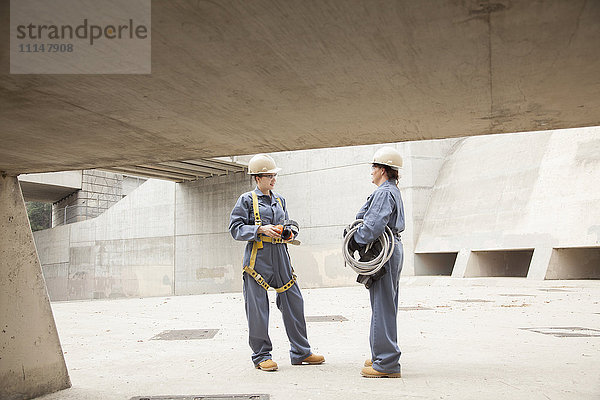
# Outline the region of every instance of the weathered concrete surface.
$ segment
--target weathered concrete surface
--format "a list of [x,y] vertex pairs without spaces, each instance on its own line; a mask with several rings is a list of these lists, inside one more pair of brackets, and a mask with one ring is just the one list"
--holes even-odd
[[174,182],[152,181],[153,185],[142,185],[98,218],[41,231],[34,233],[50,295],[53,300],[63,300],[166,295],[173,293],[174,277],[174,203],[175,199]]
[[70,381],[58,336],[31,230],[29,224],[21,191],[16,177],[0,176],[0,361],[0,398],[10,400],[27,399],[70,387]]
[[[399,143],[393,144],[405,158],[400,183],[407,223],[402,239],[405,251],[403,275],[443,274],[456,277],[487,276],[526,276],[532,279],[570,279],[597,278],[600,272],[598,231],[594,222],[600,220],[600,193],[595,182],[600,181],[600,152],[595,149],[599,128],[585,128],[576,130]],[[240,194],[253,188],[251,178],[244,173],[178,184],[150,180],[96,220],[70,225],[69,232],[48,230],[35,233],[52,300],[149,295],[233,292],[241,290],[241,259],[245,243],[232,240],[227,229],[230,212]],[[334,287],[354,278],[353,272],[344,266],[340,245],[342,232],[373,189],[368,162],[377,145],[274,153],[274,157],[282,169],[275,190],[286,198],[290,217],[300,222],[302,246],[289,246],[294,267],[306,287]],[[145,251],[146,257],[133,256],[136,251]],[[562,247],[574,250],[553,252]],[[585,251],[576,247],[596,247]],[[103,232],[101,240],[95,233]]]
[[[487,134],[600,125],[600,2],[583,0],[415,1],[379,1],[341,0],[285,2],[229,0],[225,1],[162,0],[152,2],[152,75],[0,75],[0,169],[16,173],[68,170],[193,158]],[[0,36],[9,38],[9,0],[0,1]],[[8,72],[9,51],[6,40],[0,48],[0,65]]]
[[[234,242],[228,231],[229,215],[238,197],[254,187],[248,174],[239,173],[180,184],[150,180],[98,218],[85,222],[71,224],[63,229],[39,231],[34,234],[52,300],[65,300],[131,296],[231,292],[241,290],[241,261],[245,242]],[[286,198],[290,217],[298,221],[301,227],[301,247],[289,246],[294,267],[306,287],[340,286],[355,278],[351,269],[344,267],[341,251],[341,237],[344,227],[353,221],[355,214],[375,187],[370,181],[370,160],[378,145],[277,153],[273,155],[284,170],[279,174],[276,191]],[[404,155],[404,168],[400,184],[405,205],[407,227],[402,236],[405,249],[404,274],[412,275],[414,239],[418,235],[432,188],[445,158],[455,139],[392,144]]]
[[[241,293],[188,296],[52,303],[71,372],[74,388],[47,396],[42,400],[121,400],[143,395],[189,395],[267,393],[274,400],[421,399],[492,400],[597,400],[600,396],[600,337],[558,337],[521,328],[577,327],[600,330],[599,302],[600,281],[532,281],[521,278],[462,278],[402,277],[400,283],[399,344],[401,351],[402,379],[379,380],[362,378],[359,374],[363,361],[370,356],[368,340],[370,309],[367,290],[357,284],[352,287],[303,290],[306,316],[341,315],[349,320],[341,322],[308,322],[308,337],[314,351],[325,355],[326,363],[320,366],[290,366],[288,352],[289,346],[279,311],[271,304],[270,332],[274,347],[273,355],[280,368],[277,372],[267,373],[253,369],[247,342],[247,327]],[[220,329],[216,336],[209,340],[165,341],[149,339],[163,331],[178,329]]]
[[486,250],[582,247],[600,247],[600,188],[600,137],[598,127],[560,131],[466,138],[457,146],[444,164],[433,191],[416,249],[419,253],[457,251],[461,249]]

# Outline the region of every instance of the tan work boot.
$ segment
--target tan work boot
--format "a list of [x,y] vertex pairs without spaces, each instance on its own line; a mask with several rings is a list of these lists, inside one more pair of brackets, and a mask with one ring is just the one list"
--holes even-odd
[[265,371],[274,371],[278,369],[278,365],[272,359],[268,359],[259,363],[256,367],[256,369],[259,369]]
[[371,366],[372,367],[364,367],[361,372],[362,377],[373,378],[380,378],[384,377],[393,378],[401,378],[401,373],[383,373],[376,370]]
[[310,354],[310,355],[300,362],[296,363],[293,364],[296,365],[301,365],[306,364],[315,365],[324,363],[325,359],[324,356],[315,354]]
[[364,366],[366,367],[370,367],[374,364],[373,363],[371,359],[367,359],[366,361],[365,359]]

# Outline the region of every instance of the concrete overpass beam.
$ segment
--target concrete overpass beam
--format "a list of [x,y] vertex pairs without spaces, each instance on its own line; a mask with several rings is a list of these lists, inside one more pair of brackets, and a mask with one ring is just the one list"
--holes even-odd
[[0,180],[0,344],[0,398],[17,400],[28,399],[70,387],[71,385],[53,316],[41,268],[29,223],[21,190],[16,176],[1,175]]

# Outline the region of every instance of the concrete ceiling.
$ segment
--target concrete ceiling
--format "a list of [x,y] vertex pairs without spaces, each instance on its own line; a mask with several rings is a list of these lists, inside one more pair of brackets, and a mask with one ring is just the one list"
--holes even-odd
[[[5,73],[0,76],[0,170],[10,174],[131,165],[275,151],[600,125],[600,0],[400,1],[313,0],[281,1],[226,1],[159,0],[152,2],[152,75],[8,75],[9,40],[2,41],[0,61]],[[8,37],[9,0],[0,0],[0,35]]]
[[108,167],[102,168],[103,170],[128,175],[140,176],[150,178],[168,180],[176,182],[192,181],[200,179],[229,174],[230,173],[243,172],[247,171],[247,165],[220,158],[214,158],[212,159],[184,160],[185,161],[170,161],[151,164],[122,166],[118,167]]

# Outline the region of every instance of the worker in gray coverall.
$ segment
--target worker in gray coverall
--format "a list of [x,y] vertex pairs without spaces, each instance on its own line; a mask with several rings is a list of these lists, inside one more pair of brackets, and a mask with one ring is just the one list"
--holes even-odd
[[384,265],[385,273],[369,285],[370,300],[372,312],[370,334],[371,359],[366,361],[361,373],[364,377],[401,377],[401,369],[399,361],[401,353],[397,343],[397,318],[399,287],[399,276],[402,268],[403,258],[403,248],[399,235],[405,227],[403,204],[398,186],[398,169],[402,167],[402,158],[396,150],[390,147],[380,148],[375,154],[372,163],[372,181],[377,187],[357,214],[356,219],[364,219],[363,223],[358,229],[349,243],[349,249],[353,252],[374,241],[384,232],[386,225],[391,229],[395,239],[395,247],[389,261]]
[[280,169],[269,155],[259,154],[250,159],[248,168],[256,185],[255,189],[240,196],[230,215],[229,231],[235,240],[248,241],[243,258],[243,292],[249,331],[249,343],[253,352],[252,360],[256,368],[265,371],[275,371],[278,367],[271,357],[272,344],[268,334],[269,304],[267,289],[272,286],[277,292],[277,306],[281,312],[285,328],[291,345],[290,356],[292,365],[319,364],[324,363],[324,357],[312,353],[307,337],[303,299],[292,268],[287,244],[294,241],[297,230],[290,233],[290,237],[282,238],[282,224],[289,218],[284,198],[273,192],[277,173]]

